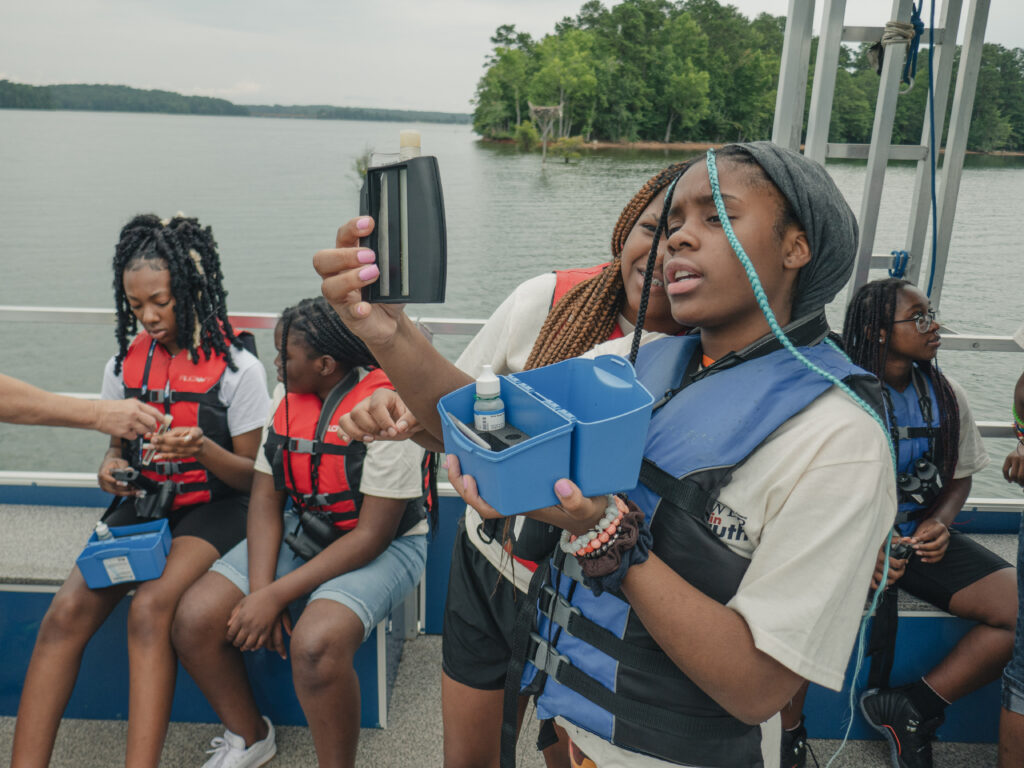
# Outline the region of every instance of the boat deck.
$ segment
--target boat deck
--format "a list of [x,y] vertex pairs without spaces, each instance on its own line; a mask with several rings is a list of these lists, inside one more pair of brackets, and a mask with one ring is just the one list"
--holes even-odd
[[[387,729],[362,729],[357,761],[361,768],[404,768],[408,766],[442,766],[440,702],[440,637],[423,635],[406,643],[395,686]],[[107,768],[122,764],[127,725],[125,721],[78,720],[66,719],[61,726],[51,766],[55,768]],[[171,723],[161,765],[165,768],[196,768],[205,760],[204,750],[211,739],[221,734],[222,729],[216,724]],[[996,765],[996,744],[937,743],[934,750],[936,768],[975,768]],[[278,756],[268,765],[292,768],[314,768],[317,764],[307,728],[295,726],[278,727]],[[832,765],[836,768],[886,768],[890,765],[887,746],[882,741],[851,741]],[[535,721],[530,719],[521,739],[517,764],[523,768],[543,768],[544,761],[534,749]],[[840,743],[833,740],[811,740],[811,746],[821,766],[825,765]],[[9,756],[15,718],[0,718],[0,755]]]

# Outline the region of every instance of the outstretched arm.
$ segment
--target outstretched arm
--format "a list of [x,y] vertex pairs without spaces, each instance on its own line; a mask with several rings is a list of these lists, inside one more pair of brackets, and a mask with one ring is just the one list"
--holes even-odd
[[134,399],[120,400],[85,400],[51,393],[14,378],[0,374],[0,422],[31,425],[45,425],[98,430],[109,435],[131,440],[156,428],[161,414],[157,410]]
[[427,431],[439,438],[441,434],[440,419],[436,410],[437,401],[441,396],[473,381],[470,377],[444,358],[415,326],[400,306],[362,302],[360,288],[376,281],[379,276],[375,253],[359,246],[359,238],[373,231],[374,221],[369,217],[350,220],[337,231],[335,248],[320,251],[314,257],[314,266],[323,279],[322,292],[346,325],[363,340],[381,365],[406,404]]

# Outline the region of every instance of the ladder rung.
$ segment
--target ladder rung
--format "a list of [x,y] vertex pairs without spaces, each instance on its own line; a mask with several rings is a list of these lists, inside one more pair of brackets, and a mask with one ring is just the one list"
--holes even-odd
[[[855,144],[827,143],[826,148],[826,157],[831,158],[856,159],[868,159],[871,144]],[[928,148],[922,145],[890,145],[888,151],[888,160],[897,160],[920,161],[927,158]]]
[[[847,42],[860,43],[864,42],[873,43],[881,41],[884,31],[884,27],[843,26],[842,41]],[[942,44],[944,40],[944,29],[936,28],[934,31],[934,41],[936,45]],[[928,29],[922,35],[921,42],[926,45],[928,41]]]
[[882,254],[872,254],[870,265],[870,269],[888,269],[892,266],[893,256]]

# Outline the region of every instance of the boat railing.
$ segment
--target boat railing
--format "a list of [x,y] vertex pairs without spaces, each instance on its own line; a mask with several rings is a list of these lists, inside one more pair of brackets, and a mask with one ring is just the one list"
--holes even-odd
[[[115,324],[115,313],[110,309],[0,305],[0,322],[61,323],[104,325],[111,326]],[[29,485],[64,488],[97,488],[95,472],[78,472],[0,470],[0,486]],[[959,334],[943,327],[943,350],[949,351],[994,352],[1024,352],[1023,348],[1011,336]],[[440,336],[472,336],[484,325],[484,320],[435,317],[414,317],[414,321],[430,339]],[[977,512],[1024,513],[1024,500],[983,497],[970,497],[965,504],[965,509]],[[238,330],[273,330],[279,314],[264,312],[241,312],[230,314],[232,326]],[[977,424],[983,438],[1013,438],[1013,428],[1005,422],[978,420]],[[441,482],[438,489],[441,496],[455,496],[455,491],[447,482]],[[98,393],[66,392],[61,394],[87,399],[97,399]]]

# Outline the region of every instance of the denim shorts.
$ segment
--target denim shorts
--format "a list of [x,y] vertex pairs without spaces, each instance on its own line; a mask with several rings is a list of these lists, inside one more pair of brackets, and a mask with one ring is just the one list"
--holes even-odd
[[1006,709],[1017,714],[1024,715],[1024,605],[1020,602],[1024,596],[1024,586],[1021,582],[1021,578],[1024,573],[1024,515],[1022,515],[1018,544],[1017,568],[1018,586],[1018,616],[1016,628],[1013,655],[1010,661],[1004,670],[1002,684],[1002,706]]
[[[390,614],[415,587],[424,572],[427,552],[426,535],[407,535],[395,539],[383,553],[362,568],[339,575],[321,584],[308,595],[306,602],[318,599],[333,600],[351,609],[364,624],[364,640],[376,625]],[[212,566],[211,570],[224,576],[246,595],[249,591],[247,541],[243,540]],[[282,541],[279,554],[275,578],[279,579],[306,563]],[[290,510],[284,514],[284,530],[292,530],[298,525],[298,518]]]

